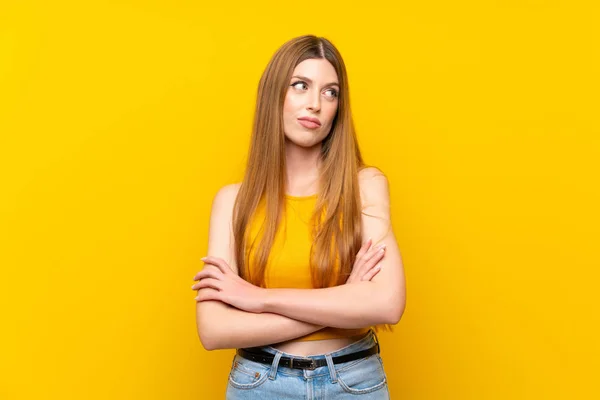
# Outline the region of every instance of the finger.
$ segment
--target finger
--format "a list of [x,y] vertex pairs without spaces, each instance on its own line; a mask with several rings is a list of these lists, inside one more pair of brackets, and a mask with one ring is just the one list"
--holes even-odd
[[379,245],[371,248],[369,252],[367,252],[363,258],[362,262],[366,263],[379,256],[385,252],[385,244],[381,245]]
[[370,238],[368,238],[368,239],[361,247],[356,257],[358,259],[362,257],[368,250],[370,247],[372,243],[372,239]]
[[357,255],[357,259],[361,259],[365,257],[372,249],[373,248],[372,245],[373,243],[372,238],[369,238],[365,244],[361,249]]
[[381,270],[381,266],[382,265],[378,264],[376,266],[372,268],[363,276],[362,281],[369,281]]
[[384,248],[377,251],[372,255],[370,259],[366,261],[363,267],[365,270],[365,272],[367,272],[372,268],[379,263],[380,260],[384,257],[385,253],[385,248]]
[[[211,269],[206,269],[200,272],[196,275],[195,280],[201,280],[209,278],[219,280],[223,278],[223,274],[218,269],[214,268],[209,268]],[[192,291],[193,290],[198,290],[198,282],[191,286]]]
[[381,243],[376,246],[373,246],[370,252],[369,251],[369,256],[371,256],[371,257],[375,255],[381,250],[385,250],[386,246],[386,244],[385,243]]
[[194,280],[198,280],[203,278],[205,277],[209,277],[218,278],[219,274],[223,275],[219,268],[213,265],[211,265],[207,264],[204,269],[200,271],[194,276]]
[[208,290],[201,290],[195,298],[195,300],[199,301],[216,300],[220,300],[220,292],[216,290],[212,289]]
[[209,264],[213,265],[217,267],[221,270],[221,272],[225,274],[232,271],[229,267],[227,263],[221,258],[209,256],[207,256],[202,258],[202,260],[205,264]]
[[357,270],[359,274],[358,276],[361,276],[366,273],[380,261],[383,257],[385,253],[385,249],[380,249],[369,254],[362,260],[360,262]]
[[202,279],[194,286],[196,286],[198,290],[204,288],[212,288],[218,290],[222,289],[221,288],[221,283],[222,282],[217,279],[209,278],[204,278],[206,279]]
[[385,244],[371,248],[367,253],[365,253],[361,259],[357,260],[355,267],[360,274],[366,273],[368,270],[370,268],[378,262],[380,258],[379,257],[384,254],[385,248]]
[[381,244],[377,246],[373,246],[361,257],[360,262],[363,263],[367,262],[367,261],[378,254],[378,252],[382,247],[385,248],[385,244],[381,245]]

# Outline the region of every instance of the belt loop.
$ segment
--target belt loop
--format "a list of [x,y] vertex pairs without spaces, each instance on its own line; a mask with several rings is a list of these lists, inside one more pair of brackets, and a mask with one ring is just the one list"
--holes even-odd
[[271,365],[271,369],[269,373],[269,379],[271,380],[275,380],[276,374],[278,369],[279,361],[283,354],[283,352],[277,350],[272,363]]
[[327,353],[329,354],[325,354],[325,356],[328,367],[330,373],[331,383],[337,383],[337,375],[332,358],[331,354]]
[[371,328],[372,333],[374,338],[377,345],[377,353],[380,354],[380,349],[379,340],[375,331]]

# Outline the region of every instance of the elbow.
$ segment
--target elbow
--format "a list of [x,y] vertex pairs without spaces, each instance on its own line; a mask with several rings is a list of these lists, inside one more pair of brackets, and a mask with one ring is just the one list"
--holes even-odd
[[206,329],[198,329],[198,334],[200,341],[202,345],[205,350],[210,351],[217,349],[217,346],[213,337]]
[[384,316],[385,320],[385,324],[393,325],[398,324],[403,314],[404,309],[398,308],[397,309],[391,310]]
[[[197,333],[201,343],[205,350],[210,351],[230,348],[231,337],[230,333],[231,327],[223,322],[229,319],[218,309],[223,305],[204,304],[204,308],[198,310],[196,319]],[[213,302],[205,302],[209,303]]]
[[201,335],[200,338],[201,343],[204,349],[208,351],[210,351],[218,349],[218,347],[211,338]]
[[385,321],[383,323],[391,325],[396,325],[401,319],[405,309],[405,302],[404,298],[396,298],[390,299],[386,299],[385,306],[381,308],[384,312],[381,318]]
[[198,336],[202,345],[205,350],[209,351],[222,349],[224,348],[222,344],[219,339],[221,337],[218,333],[211,329],[208,329],[208,326],[198,326]]

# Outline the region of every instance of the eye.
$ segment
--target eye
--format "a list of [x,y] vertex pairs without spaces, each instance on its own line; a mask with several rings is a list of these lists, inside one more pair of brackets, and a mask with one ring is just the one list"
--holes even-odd
[[[332,92],[331,96],[327,96],[332,99],[334,98],[337,98],[339,94],[336,89],[328,89],[326,90]],[[306,82],[302,81],[299,81],[292,83],[290,86],[294,87],[300,84],[307,86]]]
[[290,85],[290,86],[294,87],[299,84],[302,84],[306,86],[306,83],[303,81],[298,81],[294,83]]
[[331,97],[333,98],[337,98],[338,96],[338,92],[334,89],[329,89],[327,90],[332,92],[332,93]]

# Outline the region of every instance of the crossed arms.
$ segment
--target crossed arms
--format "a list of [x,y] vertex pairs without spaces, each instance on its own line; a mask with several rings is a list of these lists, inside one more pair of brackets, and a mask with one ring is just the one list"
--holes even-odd
[[[259,301],[260,311],[248,312],[218,300],[199,301],[196,306],[198,335],[206,350],[262,346],[294,339],[314,332],[326,327],[349,328],[360,328],[378,324],[397,324],[405,309],[405,285],[404,270],[400,253],[391,225],[388,182],[386,177],[374,168],[367,168],[358,173],[363,205],[363,237],[382,238],[378,242],[386,245],[385,257],[380,261],[381,269],[370,281],[363,281],[321,289],[260,289]],[[237,275],[238,271],[233,255],[233,238],[231,224],[233,206],[240,184],[233,184],[222,187],[214,197],[211,210],[209,234],[208,256],[222,258]],[[216,290],[204,287],[198,290],[199,298]]]

